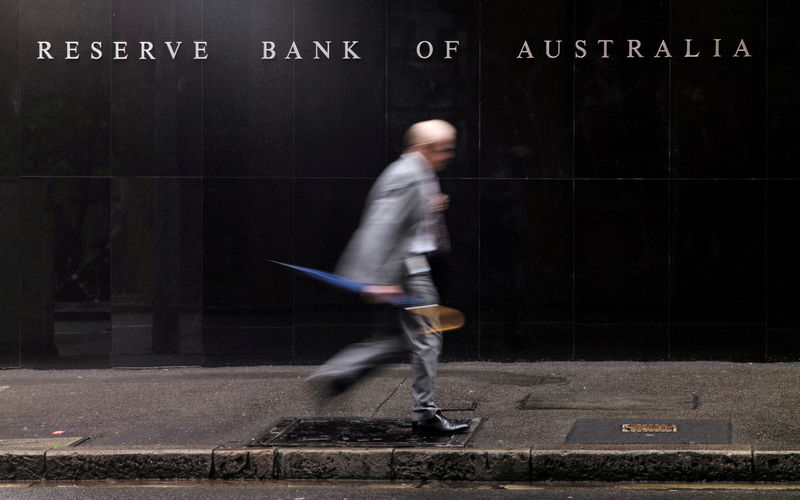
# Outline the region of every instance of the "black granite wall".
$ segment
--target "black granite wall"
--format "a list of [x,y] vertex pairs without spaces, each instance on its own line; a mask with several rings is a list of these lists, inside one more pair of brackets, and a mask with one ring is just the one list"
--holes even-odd
[[[398,153],[404,128],[421,119],[444,118],[460,130],[456,160],[441,177],[452,202],[448,215],[454,251],[433,261],[443,301],[466,312],[467,326],[445,338],[446,360],[797,360],[800,355],[800,266],[795,217],[800,210],[797,132],[800,8],[790,0],[535,1],[225,0],[0,0],[0,262],[0,366],[69,362],[77,366],[319,362],[349,342],[393,327],[392,314],[295,276],[267,261],[272,258],[330,270],[355,227],[370,183]],[[115,59],[112,41],[126,41],[127,59]],[[152,42],[154,59],[140,59],[140,41]],[[52,59],[39,59],[40,41],[50,42]],[[330,40],[329,59],[313,44]],[[93,41],[101,41],[102,56],[93,60]],[[447,59],[447,40],[460,42]]]

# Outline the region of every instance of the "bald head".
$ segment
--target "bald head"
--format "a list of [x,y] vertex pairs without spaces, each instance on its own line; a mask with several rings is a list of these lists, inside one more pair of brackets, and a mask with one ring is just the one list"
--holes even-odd
[[431,120],[416,123],[409,128],[404,137],[405,152],[418,151],[427,159],[435,171],[443,170],[449,161],[453,158],[456,140],[456,129],[449,123],[443,120]]
[[413,124],[407,131],[404,137],[404,146],[406,150],[412,149],[416,146],[427,143],[437,142],[442,140],[455,139],[456,133],[456,129],[449,123],[443,120],[430,120]]

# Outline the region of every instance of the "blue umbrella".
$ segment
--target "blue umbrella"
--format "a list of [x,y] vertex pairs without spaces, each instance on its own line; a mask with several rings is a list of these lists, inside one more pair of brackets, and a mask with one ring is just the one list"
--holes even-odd
[[[270,262],[284,266],[299,272],[313,279],[323,282],[336,288],[358,294],[362,293],[363,289],[370,284],[353,281],[335,274],[311,268],[271,260]],[[389,302],[396,307],[405,307],[419,305],[423,304],[423,301],[414,298],[407,295],[399,295]]]

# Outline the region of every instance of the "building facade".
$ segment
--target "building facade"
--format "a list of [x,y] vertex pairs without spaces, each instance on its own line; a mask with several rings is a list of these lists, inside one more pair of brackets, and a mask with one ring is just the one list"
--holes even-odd
[[459,128],[457,159],[442,175],[442,189],[452,198],[447,216],[454,250],[433,261],[443,302],[464,311],[468,324],[445,338],[445,360],[694,360],[780,361],[800,358],[800,246],[793,235],[800,206],[800,171],[797,167],[798,7],[792,1],[575,1],[171,0],[145,3],[125,0],[0,0],[0,256],[0,367],[57,364],[96,366],[275,363],[317,363],[348,343],[377,331],[392,334],[392,312],[365,306],[358,299],[309,282],[269,262],[277,260],[330,270],[356,226],[366,193],[381,169],[399,154],[404,128],[421,119],[444,118]]

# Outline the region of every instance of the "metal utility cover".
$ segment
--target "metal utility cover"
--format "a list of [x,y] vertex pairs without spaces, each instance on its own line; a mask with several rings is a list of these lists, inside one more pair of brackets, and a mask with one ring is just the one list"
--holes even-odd
[[622,432],[649,433],[678,432],[677,424],[624,424],[620,427]]
[[654,419],[632,418],[616,418],[612,419],[577,419],[566,439],[566,444],[731,444],[731,420],[719,419]]
[[480,418],[466,420],[451,419],[456,422],[471,424],[469,429],[466,433],[452,434],[424,434],[413,432],[410,419],[329,418],[293,418],[283,420],[273,427],[267,435],[250,445],[258,447],[271,446],[344,447],[464,447],[480,423]]
[[658,410],[697,409],[697,395],[691,394],[643,395],[638,394],[530,394],[522,403],[521,408],[527,410],[554,409],[583,410]]

